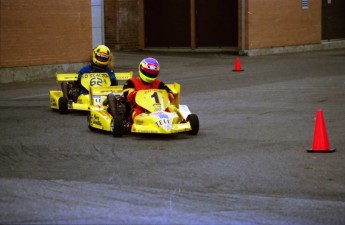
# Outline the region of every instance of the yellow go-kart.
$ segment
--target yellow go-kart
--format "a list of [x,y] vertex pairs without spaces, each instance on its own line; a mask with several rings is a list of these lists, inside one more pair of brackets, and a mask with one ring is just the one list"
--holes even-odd
[[[101,106],[106,97],[96,96],[92,99],[90,98],[90,94],[80,94],[79,88],[75,82],[77,81],[78,75],[77,73],[72,73],[68,74],[56,74],[57,83],[61,83],[61,90],[50,90],[50,104],[51,108],[57,110],[62,114],[66,114],[70,110],[78,110],[89,111],[91,104],[95,106]],[[119,87],[122,89],[122,86],[114,86],[110,86],[111,82],[109,77],[107,73],[86,73],[82,75],[81,84],[89,93],[93,87],[107,87],[111,92],[111,87],[118,91]],[[128,72],[114,73],[118,81],[123,81],[128,79],[133,76],[133,71]]]
[[[135,102],[145,110],[145,112],[135,117],[134,121],[131,120],[131,112],[127,111],[132,109],[126,105],[130,103],[121,101],[121,94],[119,89],[119,91],[107,96],[108,108],[91,105],[88,117],[88,125],[91,130],[98,129],[111,132],[116,137],[120,137],[127,133],[161,134],[186,133],[196,135],[199,130],[199,120],[197,115],[190,112],[188,106],[179,104],[180,98],[180,84],[176,83],[172,84],[168,84],[169,88],[173,91],[175,98],[171,103],[169,100],[167,90],[156,89],[142,90],[138,91],[135,98]],[[93,97],[98,96],[106,95],[106,90],[101,90],[104,88],[93,88],[91,94]]]

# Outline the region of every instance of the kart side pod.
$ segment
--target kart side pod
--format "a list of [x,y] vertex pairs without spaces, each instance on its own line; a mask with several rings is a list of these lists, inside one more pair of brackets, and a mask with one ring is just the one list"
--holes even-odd
[[112,129],[112,123],[111,125],[112,120],[112,116],[105,110],[101,108],[95,107],[91,107],[90,111],[88,115],[87,122],[88,120],[88,125],[91,130],[96,129],[98,129],[106,131],[111,131]]

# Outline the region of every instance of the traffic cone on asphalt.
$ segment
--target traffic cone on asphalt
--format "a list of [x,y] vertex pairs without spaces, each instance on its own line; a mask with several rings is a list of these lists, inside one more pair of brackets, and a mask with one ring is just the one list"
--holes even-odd
[[307,151],[307,152],[311,152],[318,153],[325,152],[330,153],[335,151],[337,149],[330,149],[326,127],[324,120],[323,113],[321,109],[320,108],[317,112],[315,125],[313,141],[312,145],[312,149],[308,150]]
[[233,70],[234,72],[238,72],[243,71],[243,68],[242,70],[240,60],[237,56],[235,63],[234,69]]

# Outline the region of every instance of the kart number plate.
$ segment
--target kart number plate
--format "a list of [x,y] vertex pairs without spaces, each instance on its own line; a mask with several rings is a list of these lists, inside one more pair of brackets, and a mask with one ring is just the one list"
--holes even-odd
[[94,105],[100,105],[102,101],[102,100],[101,96],[95,96],[93,97]]

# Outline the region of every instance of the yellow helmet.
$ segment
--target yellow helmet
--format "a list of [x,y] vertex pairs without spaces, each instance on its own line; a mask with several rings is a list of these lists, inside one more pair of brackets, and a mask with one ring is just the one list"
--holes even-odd
[[93,63],[97,66],[104,67],[106,67],[111,59],[111,54],[110,50],[107,46],[103,45],[99,45],[93,50],[92,59]]
[[147,83],[151,83],[155,81],[160,71],[160,68],[159,63],[156,59],[152,58],[146,58],[142,60],[139,65],[139,76],[141,79],[142,80]]

